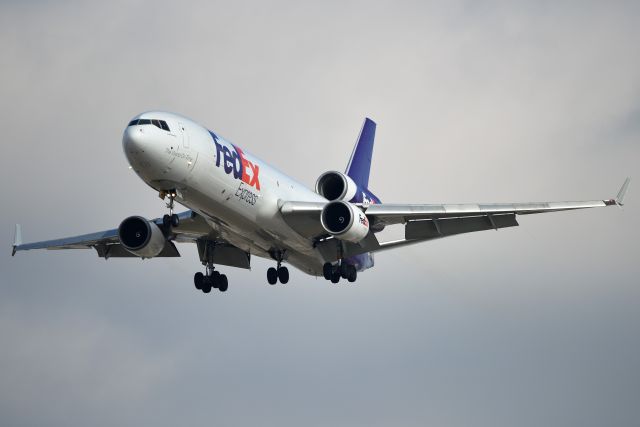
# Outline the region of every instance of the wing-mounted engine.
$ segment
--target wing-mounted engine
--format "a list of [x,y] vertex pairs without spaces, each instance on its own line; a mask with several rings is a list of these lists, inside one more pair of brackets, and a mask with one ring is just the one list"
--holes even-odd
[[151,258],[159,255],[165,247],[167,241],[161,229],[154,223],[140,216],[132,216],[125,219],[118,228],[118,237],[122,246],[128,251],[137,256],[144,258]]
[[369,232],[369,222],[365,214],[356,206],[350,203],[343,201],[332,201],[323,208],[321,214],[321,223],[324,229],[330,234],[341,240],[357,243],[363,240]]

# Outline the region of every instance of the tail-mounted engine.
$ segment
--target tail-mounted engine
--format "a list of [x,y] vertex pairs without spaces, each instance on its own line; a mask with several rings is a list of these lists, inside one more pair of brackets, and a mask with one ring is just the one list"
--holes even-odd
[[357,243],[364,239],[367,235],[369,231],[369,222],[365,214],[356,206],[350,203],[343,201],[332,201],[325,206],[321,213],[321,223],[325,230],[332,235],[341,240]]
[[337,171],[330,171],[322,174],[316,182],[316,192],[330,201],[342,200],[347,202],[368,204],[381,203],[379,199],[370,191],[357,183],[349,176]]
[[118,229],[118,235],[121,245],[128,251],[139,257],[146,258],[151,258],[160,254],[166,245],[166,238],[160,229],[155,223],[151,222],[140,216],[131,216],[122,221]]
[[356,194],[358,190],[357,184],[348,176],[342,173],[335,171],[330,171],[322,174],[318,179],[316,183],[316,192],[331,201],[338,200],[343,200],[350,201]]

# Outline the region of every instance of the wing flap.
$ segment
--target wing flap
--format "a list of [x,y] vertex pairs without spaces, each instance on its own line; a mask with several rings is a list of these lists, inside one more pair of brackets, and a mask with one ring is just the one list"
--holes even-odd
[[[497,215],[431,220],[421,220],[409,221],[405,226],[405,239],[383,242],[379,242],[374,234],[370,232],[368,236],[360,243],[343,242],[343,257],[351,257],[370,252],[377,252],[459,234],[518,226],[515,214],[507,214],[505,215]],[[335,260],[336,248],[336,238],[320,241],[317,246],[325,258]]]
[[514,214],[507,214],[505,215],[492,215],[471,217],[425,220],[409,221],[405,226],[405,240],[426,240],[466,233],[517,226],[519,225]]
[[[239,268],[250,269],[251,254],[237,247],[230,244],[219,242],[213,242],[205,240],[198,240],[197,242],[198,251],[200,259],[204,262],[207,260],[216,265],[224,265]],[[209,246],[213,243],[213,246]]]
[[[107,259],[112,258],[133,258],[137,256],[128,251],[120,244],[98,244],[93,246],[99,257]],[[155,257],[180,257],[180,253],[173,242],[167,241],[163,250]]]

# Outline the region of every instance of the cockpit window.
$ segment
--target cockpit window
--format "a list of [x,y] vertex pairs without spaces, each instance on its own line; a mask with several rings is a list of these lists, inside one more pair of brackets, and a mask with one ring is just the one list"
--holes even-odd
[[143,125],[153,125],[159,128],[168,132],[170,132],[170,129],[168,125],[165,120],[151,119],[135,119],[130,122],[129,122],[128,126]]

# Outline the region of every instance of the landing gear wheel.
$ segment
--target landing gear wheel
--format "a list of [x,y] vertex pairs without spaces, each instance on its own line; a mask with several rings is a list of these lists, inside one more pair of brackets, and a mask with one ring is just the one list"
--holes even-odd
[[339,271],[335,271],[337,272],[333,272],[330,280],[331,280],[332,283],[337,284],[340,280],[341,276]]
[[211,276],[203,276],[201,288],[201,289],[204,293],[208,293],[210,292],[212,288],[214,283]]
[[226,275],[221,274],[219,277],[218,282],[218,290],[221,292],[226,292],[228,288],[228,280]]
[[267,271],[267,278],[268,282],[270,285],[274,285],[277,283],[278,279],[278,272],[274,267],[270,267]]
[[194,276],[194,282],[196,289],[200,290],[202,289],[204,276],[202,272],[196,272]]
[[323,265],[323,275],[326,281],[327,280],[331,280],[333,273],[333,267],[331,263],[328,262]]
[[341,277],[341,278],[348,279],[349,271],[349,267],[351,267],[351,265],[343,262],[340,266],[339,269],[339,273]]
[[220,279],[222,275],[217,271],[213,271],[211,274],[210,278],[212,285],[213,288],[218,288],[221,281]]
[[349,265],[347,271],[347,280],[352,283],[356,281],[357,277],[357,271],[354,265]]
[[173,214],[174,202],[176,195],[176,190],[175,189],[171,190],[161,190],[159,193],[160,198],[164,200],[168,196],[170,201],[167,203],[167,207],[169,210],[169,214],[165,214],[162,219],[163,225],[166,228],[174,227],[178,227],[180,221],[178,215]]
[[279,280],[282,284],[286,284],[289,280],[289,272],[287,267],[279,267],[277,270],[277,276]]

